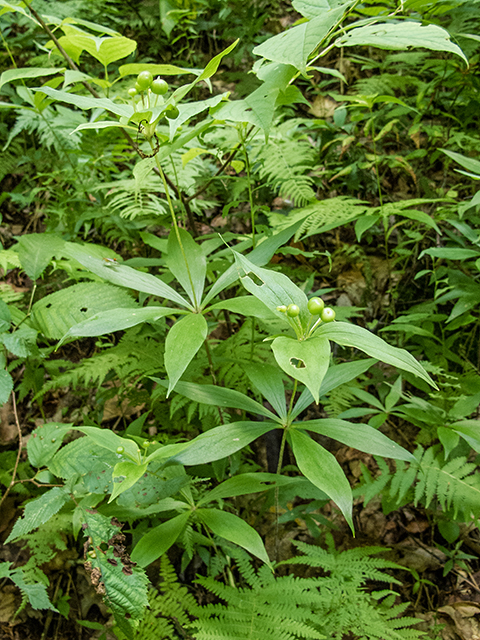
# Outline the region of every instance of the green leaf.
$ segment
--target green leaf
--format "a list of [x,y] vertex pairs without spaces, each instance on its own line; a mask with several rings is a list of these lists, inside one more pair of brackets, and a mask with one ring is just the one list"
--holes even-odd
[[190,314],[177,321],[169,331],[165,343],[165,367],[169,380],[169,385],[167,393],[167,397],[171,392],[189,364],[203,344],[208,334],[208,328],[207,323],[203,315],[199,314]]
[[7,402],[13,389],[13,380],[10,374],[4,369],[0,369],[0,404],[4,405],[3,404]]
[[154,322],[159,319],[168,315],[178,313],[179,309],[164,307],[155,307],[136,308],[122,308],[112,309],[98,313],[70,328],[62,338],[59,344],[62,344],[68,337],[79,337],[104,335],[129,328],[145,322]]
[[49,609],[56,612],[58,611],[50,602],[45,584],[40,583],[32,584],[25,582],[25,574],[22,567],[12,570],[9,569],[10,562],[2,562],[0,565],[0,578],[8,578],[12,580],[17,587],[21,590],[23,594],[28,600],[33,609]]
[[137,445],[133,440],[122,438],[109,429],[103,429],[95,427],[85,427],[73,427],[73,429],[81,432],[88,436],[95,444],[112,452],[117,452],[118,449],[123,447],[123,455],[130,457],[134,462],[140,462],[140,451]]
[[31,465],[38,468],[49,465],[48,464],[62,444],[64,436],[72,429],[72,424],[67,424],[51,422],[39,426],[33,431],[28,441],[27,446],[28,459]]
[[228,47],[224,50],[218,54],[211,60],[209,62],[197,79],[196,82],[200,82],[201,80],[205,80],[209,78],[215,74],[220,64],[221,60],[231,52],[235,48],[239,41],[239,39],[237,39]]
[[215,509],[197,509],[196,514],[201,521],[217,535],[226,539],[242,547],[257,557],[271,567],[271,564],[260,536],[252,527],[238,517],[228,512]]
[[242,495],[246,495],[268,490],[278,485],[290,484],[292,479],[285,476],[274,474],[258,472],[254,473],[246,473],[235,476],[228,479],[216,487],[197,502],[198,507],[214,500]]
[[303,16],[310,19],[330,10],[331,7],[328,0],[293,0],[292,5],[295,10]]
[[237,313],[246,316],[252,316],[264,320],[270,320],[276,317],[274,313],[262,302],[254,296],[248,295],[250,296],[239,296],[221,301],[209,307],[209,310],[225,309],[233,313]]
[[56,235],[43,233],[44,234],[30,234],[20,237],[16,249],[18,253],[23,269],[31,279],[36,280],[43,272],[50,262],[53,256],[59,253],[63,246],[63,240]]
[[[178,382],[175,387],[176,392],[197,402],[213,406],[233,408],[244,410],[250,413],[262,415],[270,419],[276,420],[277,418],[273,413],[251,398],[233,389],[225,388],[213,385],[204,385],[188,382]],[[156,378],[151,378],[163,386],[167,386],[169,382]]]
[[70,500],[70,495],[64,488],[54,487],[38,498],[26,504],[23,517],[18,519],[15,523],[13,528],[5,543],[7,544],[12,541],[27,534],[46,522],[62,508],[64,504]]
[[191,301],[193,306],[198,310],[202,298],[206,273],[206,258],[201,248],[195,241],[188,232],[180,228],[178,230],[182,246],[181,247],[176,233],[173,229],[169,234],[168,245],[167,266],[185,290]]
[[263,363],[256,363],[248,364],[241,365],[251,382],[269,402],[280,417],[284,420],[287,416],[285,392],[282,375],[276,367]]
[[330,346],[328,340],[322,337],[314,337],[302,342],[285,337],[277,337],[272,343],[272,349],[276,360],[280,367],[289,375],[303,383],[307,386],[315,401],[318,405],[319,399],[319,392],[320,386],[330,364]]
[[423,251],[419,257],[419,259],[425,254],[433,257],[454,260],[458,260],[462,261],[474,258],[480,258],[480,251],[476,250],[457,247],[435,247]]
[[371,46],[391,50],[400,50],[417,47],[438,51],[445,51],[453,53],[461,57],[468,66],[468,61],[462,50],[455,44],[451,42],[449,33],[441,27],[431,24],[424,26],[420,22],[406,21],[395,23],[375,24],[356,28],[337,39],[334,43],[336,47],[355,46]]
[[351,423],[344,420],[334,419],[321,419],[295,423],[294,427],[308,430],[329,437],[357,450],[376,455],[410,462],[414,461],[414,456],[405,449],[375,429],[367,425],[359,423]]
[[450,425],[451,430],[452,429],[468,442],[469,445],[478,453],[480,453],[480,420],[461,420]]
[[57,340],[61,338],[74,326],[103,311],[122,308],[130,308],[136,304],[130,293],[118,287],[99,282],[90,282],[86,283],[80,283],[46,296],[34,304],[32,310],[32,324],[48,338]]
[[[308,310],[307,303],[307,298],[304,292],[291,281],[286,275],[262,268],[257,266],[247,258],[234,251],[235,259],[239,276],[244,287],[262,302],[278,317],[287,322],[285,315],[277,310],[277,306],[295,304],[299,306],[300,310],[299,319],[302,327],[306,327],[311,315]],[[261,284],[255,284],[254,278]]]
[[[5,301],[0,299],[0,332],[4,332],[9,330],[11,323],[11,314],[8,306]],[[3,267],[6,272],[7,268]]]
[[176,75],[193,74],[197,76],[201,74],[203,70],[197,69],[179,67],[174,65],[166,64],[138,63],[130,63],[119,67],[119,73],[121,77],[132,75],[137,75],[144,70],[149,71],[154,75]]
[[192,440],[186,449],[172,458],[173,461],[186,465],[204,464],[227,457],[246,446],[259,437],[271,430],[278,428],[278,423],[270,422],[239,422],[224,425],[211,429]]
[[444,153],[463,167],[469,171],[478,175],[480,175],[480,161],[449,150],[443,149],[439,149]]
[[112,473],[113,483],[113,491],[108,502],[109,503],[113,501],[116,497],[133,486],[143,475],[147,471],[148,463],[140,465],[127,461],[116,463]]
[[71,104],[83,110],[96,109],[102,109],[128,119],[132,116],[134,112],[132,106],[123,104],[118,104],[109,99],[103,98],[97,98],[85,96],[58,90],[46,86],[32,89],[32,91],[41,92],[47,95],[56,101]]
[[260,45],[254,48],[253,53],[264,58],[285,64],[291,65],[305,73],[308,58],[313,51],[323,42],[337,22],[342,19],[345,10],[343,5],[320,14],[309,21],[293,27],[288,30],[269,39]]
[[131,559],[141,567],[146,567],[157,559],[167,551],[175,542],[187,523],[191,515],[190,511],[177,516],[148,531],[147,533],[143,535],[133,550]]
[[173,301],[184,307],[190,308],[189,303],[182,298],[177,292],[155,276],[141,272],[124,265],[108,263],[104,258],[108,257],[108,250],[94,245],[79,245],[72,243],[66,243],[63,252],[67,256],[76,260],[94,274],[114,284],[153,295]]
[[125,550],[125,535],[120,531],[121,524],[114,518],[108,518],[90,509],[82,509],[83,522],[82,529],[86,539],[87,555],[87,562],[84,567],[89,573],[97,592],[102,595],[106,604],[111,608],[117,624],[128,637],[133,638],[133,630],[138,622],[143,618],[148,601],[147,592],[149,582],[145,572],[132,561]]
[[3,85],[19,79],[42,77],[64,72],[64,68],[48,68],[26,67],[16,69],[10,69],[2,73],[0,77],[0,90]]
[[350,527],[354,531],[352,516],[352,492],[347,479],[335,457],[302,431],[295,429],[289,431],[288,435],[297,464],[302,474],[316,486],[327,494],[339,507],[346,519]]
[[366,353],[370,356],[403,370],[408,371],[419,377],[427,382],[436,389],[437,387],[426,371],[422,367],[411,354],[404,350],[391,346],[379,337],[365,329],[356,325],[340,322],[331,322],[333,323],[324,324],[315,332],[315,336],[325,337],[334,342],[343,346],[347,346],[356,348]]

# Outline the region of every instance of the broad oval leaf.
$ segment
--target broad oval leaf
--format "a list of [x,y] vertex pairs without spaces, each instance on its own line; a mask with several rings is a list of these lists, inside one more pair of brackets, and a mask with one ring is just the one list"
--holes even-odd
[[[206,272],[206,258],[201,248],[195,241],[188,232],[183,229],[179,228],[176,231],[172,229],[169,235],[168,244],[167,266],[186,292],[195,308],[199,309],[204,287]],[[177,236],[178,231],[179,239]]]
[[335,502],[342,512],[350,527],[354,532],[352,517],[352,494],[350,485],[343,471],[334,456],[302,431],[294,429],[289,431],[288,435],[297,464],[303,475],[324,492]]
[[215,509],[197,509],[196,513],[200,520],[217,535],[226,539],[242,547],[257,557],[270,566],[271,564],[260,536],[252,527],[238,517],[228,512]]
[[319,399],[319,392],[320,386],[329,366],[330,360],[330,346],[328,340],[325,338],[314,337],[302,342],[285,337],[277,337],[272,343],[272,348],[276,360],[280,367],[289,375],[303,383],[307,386],[315,401],[318,405]]
[[144,535],[140,539],[134,548],[131,555],[132,561],[136,562],[140,567],[146,567],[157,559],[173,545],[184,528],[192,512],[188,511],[173,518],[150,530]]

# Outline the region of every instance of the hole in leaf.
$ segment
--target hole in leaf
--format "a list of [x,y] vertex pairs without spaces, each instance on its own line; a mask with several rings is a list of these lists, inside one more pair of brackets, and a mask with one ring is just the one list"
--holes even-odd
[[52,303],[47,303],[45,306],[46,309],[50,308],[52,305]]
[[300,369],[306,368],[306,365],[304,361],[297,358],[292,357],[291,359],[290,357],[290,364],[295,367],[295,368]]
[[265,284],[257,275],[252,272],[249,272],[247,275],[256,285],[261,287],[262,286]]
[[80,310],[82,312],[87,312],[88,309],[86,307],[82,307]]

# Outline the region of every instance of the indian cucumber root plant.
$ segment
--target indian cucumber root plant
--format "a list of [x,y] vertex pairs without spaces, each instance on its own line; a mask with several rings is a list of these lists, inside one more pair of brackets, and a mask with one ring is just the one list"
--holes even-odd
[[480,357],[479,340],[480,254],[478,178],[480,9],[474,0],[424,1],[295,0],[291,3],[173,0],[98,0],[0,0],[1,269],[0,298],[0,432],[1,638],[40,638],[284,640],[308,639],[469,640],[477,637],[480,608],[480,474]]

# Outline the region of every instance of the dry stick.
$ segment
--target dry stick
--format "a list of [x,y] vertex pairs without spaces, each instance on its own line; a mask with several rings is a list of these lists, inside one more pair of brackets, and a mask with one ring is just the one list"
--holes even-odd
[[[37,12],[30,6],[30,10],[42,27],[52,40],[61,54],[65,59],[72,70],[77,71],[80,70],[64,49],[55,35]],[[165,175],[168,185],[175,193],[179,199],[183,201],[191,229],[194,236],[198,236],[196,229],[192,211],[185,199],[183,192]],[[101,97],[92,85],[86,80],[80,81],[88,91],[97,99]],[[128,143],[138,152],[138,148],[128,132],[122,128],[121,130]],[[160,175],[156,167],[153,168],[155,172]]]
[[15,483],[15,479],[18,467],[20,460],[23,443],[21,428],[19,423],[14,392],[12,390],[12,403],[14,416],[19,438],[19,442],[17,456],[13,472],[12,479],[10,483],[0,501],[0,506],[1,506]]

